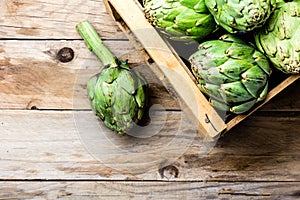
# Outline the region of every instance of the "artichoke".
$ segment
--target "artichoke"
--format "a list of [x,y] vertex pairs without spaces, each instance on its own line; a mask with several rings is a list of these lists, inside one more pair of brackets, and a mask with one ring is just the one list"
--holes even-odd
[[204,0],[144,0],[143,4],[144,6],[145,15],[148,20],[152,25],[160,30],[159,31],[172,40],[179,41],[185,41],[198,40],[202,39],[212,32],[216,29],[216,24],[213,17],[210,13],[205,4]]
[[254,1],[246,0],[238,0],[240,1],[232,0],[205,0],[206,5],[214,17],[215,21],[226,30],[231,33],[234,33],[238,31],[250,31],[256,28],[263,26],[266,21],[275,8],[276,6],[276,0],[252,0]]
[[240,114],[246,112],[256,103],[264,99],[268,91],[268,82],[271,71],[269,63],[266,57],[252,46],[233,35],[227,34],[221,37],[217,40],[206,41],[200,44],[198,49],[189,59],[192,71],[199,85],[199,89],[204,93],[210,97],[210,103],[216,108],[225,111],[229,111],[236,114]]
[[87,20],[77,25],[76,28],[85,41],[88,48],[98,56],[102,62],[103,65],[100,69],[100,73],[90,78],[87,85],[88,97],[93,111],[104,123],[107,127],[121,134],[125,134],[136,124],[140,121],[144,114],[147,102],[147,90],[148,86],[144,77],[138,72],[127,65],[127,61],[120,61],[106,48],[95,30]]
[[258,49],[264,53],[270,60],[274,65],[278,69],[285,73],[292,74],[300,74],[300,41],[299,37],[300,33],[300,0],[297,1],[289,2],[286,3],[282,2],[274,12],[270,18],[265,26],[257,31],[254,35],[256,44]]

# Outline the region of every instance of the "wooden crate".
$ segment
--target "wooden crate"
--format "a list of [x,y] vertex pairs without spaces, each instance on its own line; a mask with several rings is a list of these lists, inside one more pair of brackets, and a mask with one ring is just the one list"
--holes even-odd
[[[197,121],[199,132],[206,138],[215,138],[221,134],[228,131],[240,122],[246,118],[295,81],[300,77],[299,75],[290,75],[285,78],[278,84],[270,90],[265,100],[257,104],[248,112],[246,114],[234,115],[228,118],[230,120],[224,120],[212,106],[206,98],[197,87],[195,79],[188,68],[171,45],[166,40],[162,38],[156,30],[147,20],[144,15],[143,9],[137,0],[104,0],[108,12],[114,19],[119,26],[133,43],[139,43],[143,46],[145,51],[144,53],[145,59],[152,58],[156,65],[155,65],[166,77],[187,107],[184,111],[189,113],[192,118]],[[157,73],[155,69],[152,72]],[[129,34],[129,32],[134,34]]]

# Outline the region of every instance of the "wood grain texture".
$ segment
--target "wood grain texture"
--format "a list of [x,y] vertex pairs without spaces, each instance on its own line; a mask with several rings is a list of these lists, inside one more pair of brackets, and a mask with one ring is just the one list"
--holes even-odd
[[[129,180],[137,180],[211,181],[300,181],[300,133],[300,119],[299,112],[287,117],[280,114],[272,116],[252,116],[234,128],[230,133],[221,137],[217,143],[204,143],[202,138],[194,132],[193,126],[189,125],[189,121],[183,121],[184,130],[178,127],[178,122],[182,117],[180,112],[170,112],[166,118],[160,113],[154,120],[155,127],[162,127],[157,134],[152,137],[144,139],[125,137],[120,137],[109,131],[99,122],[90,111],[15,111],[3,110],[0,114],[0,139],[2,143],[0,149],[0,180],[26,179],[93,180],[113,180],[118,179]],[[97,134],[105,134],[108,140],[99,137],[87,138],[90,130],[97,128],[97,123],[101,127]],[[98,155],[94,153],[92,147],[84,148],[88,141],[99,139]],[[268,128],[274,122],[278,126],[273,126],[272,131]],[[172,140],[181,141],[174,145],[170,144]],[[150,163],[148,157],[152,161],[156,160],[158,162]],[[291,127],[287,133],[286,126]],[[209,154],[205,150],[211,150]],[[133,166],[128,163],[135,163]]]
[[105,38],[123,38],[124,36],[111,18],[106,12],[105,8],[102,1],[86,0],[62,0],[58,1],[44,0],[39,1],[31,0],[2,0],[0,3],[1,10],[0,17],[0,38],[43,39],[80,39],[80,38],[75,29],[75,25],[81,21],[87,19],[93,22],[96,28],[101,32],[101,36]]
[[[35,107],[39,109],[88,109],[90,108],[86,99],[86,83],[89,78],[98,72],[98,67],[102,63],[90,52],[89,52],[82,41],[51,41],[45,40],[37,41],[31,40],[27,41],[9,40],[1,40],[0,45],[0,108],[9,109],[30,109]],[[131,65],[143,73],[151,84],[151,101],[155,104],[160,104],[166,109],[180,110],[182,106],[179,102],[178,96],[167,81],[164,76],[159,77],[162,81],[158,79],[148,65],[146,65],[144,58],[140,56],[141,47],[136,48],[128,41],[108,40],[104,42],[116,55],[122,59],[128,59]],[[262,111],[267,110],[300,111],[300,93],[298,92],[300,81],[298,80],[292,85],[261,108]],[[69,47],[73,49],[75,54],[72,62],[64,63],[58,61],[57,56],[58,51],[64,47]],[[168,85],[167,90],[163,83]]]
[[92,182],[76,182],[72,181],[58,182],[19,181],[21,182],[0,182],[0,199],[70,199],[74,200],[91,199],[136,199],[140,200],[147,199],[178,199],[187,200],[210,199],[295,199],[299,198],[300,187],[298,182],[286,182],[282,183],[276,182],[270,183],[262,182],[254,183],[244,182],[228,183],[210,182],[206,183],[200,182],[136,182],[129,181],[123,182],[118,181]]
[[[98,67],[102,64],[86,47],[83,41],[25,41],[5,40],[0,42],[0,107],[6,109],[29,109],[33,108],[44,109],[90,109],[87,99],[86,92],[86,84],[89,78],[99,72]],[[161,81],[157,78],[146,64],[143,58],[139,56],[139,51],[132,46],[129,41],[110,41],[104,43],[121,59],[128,59],[130,65],[145,75],[151,87],[152,104],[159,104],[168,109],[180,109],[179,99],[174,93],[167,91]],[[57,59],[57,53],[64,47],[68,47],[73,49],[74,53],[74,58],[71,62],[63,63]]]

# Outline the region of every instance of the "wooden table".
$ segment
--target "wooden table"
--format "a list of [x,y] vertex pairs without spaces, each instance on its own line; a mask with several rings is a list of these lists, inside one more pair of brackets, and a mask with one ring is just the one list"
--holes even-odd
[[[102,1],[83,0],[43,1],[27,0],[1,0],[0,5],[0,127],[0,199],[52,199],[56,198],[73,199],[214,199],[296,199],[300,197],[300,80],[297,81],[240,124],[220,138],[216,144],[207,143],[198,135],[189,138],[193,128],[182,119],[186,117],[181,110],[181,104],[176,94],[165,89],[145,64],[144,58],[125,36],[106,12]],[[86,47],[74,27],[78,23],[86,18],[92,22],[99,33],[105,40],[105,44],[118,56],[129,61],[135,66],[143,65],[142,72],[153,83],[151,87],[151,104],[159,104],[164,109],[157,111],[162,116],[168,116],[163,120],[164,125],[157,136],[143,140],[129,137],[119,137],[105,129],[92,113],[86,98],[86,80],[97,72],[100,62]],[[114,155],[114,150],[110,151],[113,161],[108,163],[110,155],[103,161],[93,154],[82,136],[95,126],[100,128],[110,137],[108,141],[119,144],[130,153]],[[144,155],[160,161],[146,171],[140,155],[144,150],[151,153]],[[160,152],[154,152],[165,146],[173,137],[183,142],[179,144],[180,152],[166,148]],[[104,143],[99,149],[104,151],[111,148],[111,143]],[[202,155],[203,147],[209,145],[211,151]],[[70,51],[62,52],[63,47],[71,48],[74,53],[74,59]],[[129,154],[138,152],[136,159]],[[178,130],[184,130],[184,134],[178,134]],[[126,157],[135,159],[126,161]],[[158,119],[152,123],[162,122]],[[161,80],[166,81],[162,75]],[[181,124],[183,129],[178,128]]]

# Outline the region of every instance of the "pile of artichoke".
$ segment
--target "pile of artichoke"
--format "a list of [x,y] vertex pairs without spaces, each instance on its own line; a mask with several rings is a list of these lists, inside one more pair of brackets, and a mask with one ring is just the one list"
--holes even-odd
[[[190,67],[200,89],[207,97],[213,106],[217,109],[232,113],[239,114],[247,112],[258,102],[264,100],[268,92],[269,81],[273,69],[288,74],[300,74],[300,42],[299,38],[300,32],[300,0],[289,1],[279,0],[188,0],[141,0],[144,7],[145,15],[149,22],[155,27],[169,40],[174,40],[183,43],[182,47],[189,51],[188,45],[192,42],[200,43],[197,49],[188,56]],[[125,134],[141,120],[146,110],[148,99],[147,91],[148,89],[147,82],[141,74],[128,66],[126,61],[120,61],[106,48],[97,33],[88,21],[84,21],[76,26],[77,30],[85,41],[88,48],[96,54],[102,62],[99,74],[92,76],[87,85],[88,96],[92,109],[107,127],[121,134]]]
[[300,74],[300,40],[298,39],[300,32],[300,0],[289,1],[279,0],[238,0],[144,0],[143,3],[146,19],[155,27],[169,40],[179,40],[183,42],[182,48],[188,48],[191,39],[200,44],[197,50],[190,55],[188,59],[192,72],[196,79],[200,90],[207,96],[213,106],[217,109],[237,114],[241,114],[247,112],[258,102],[264,100],[268,92],[268,88],[269,82],[273,69],[286,74]]

